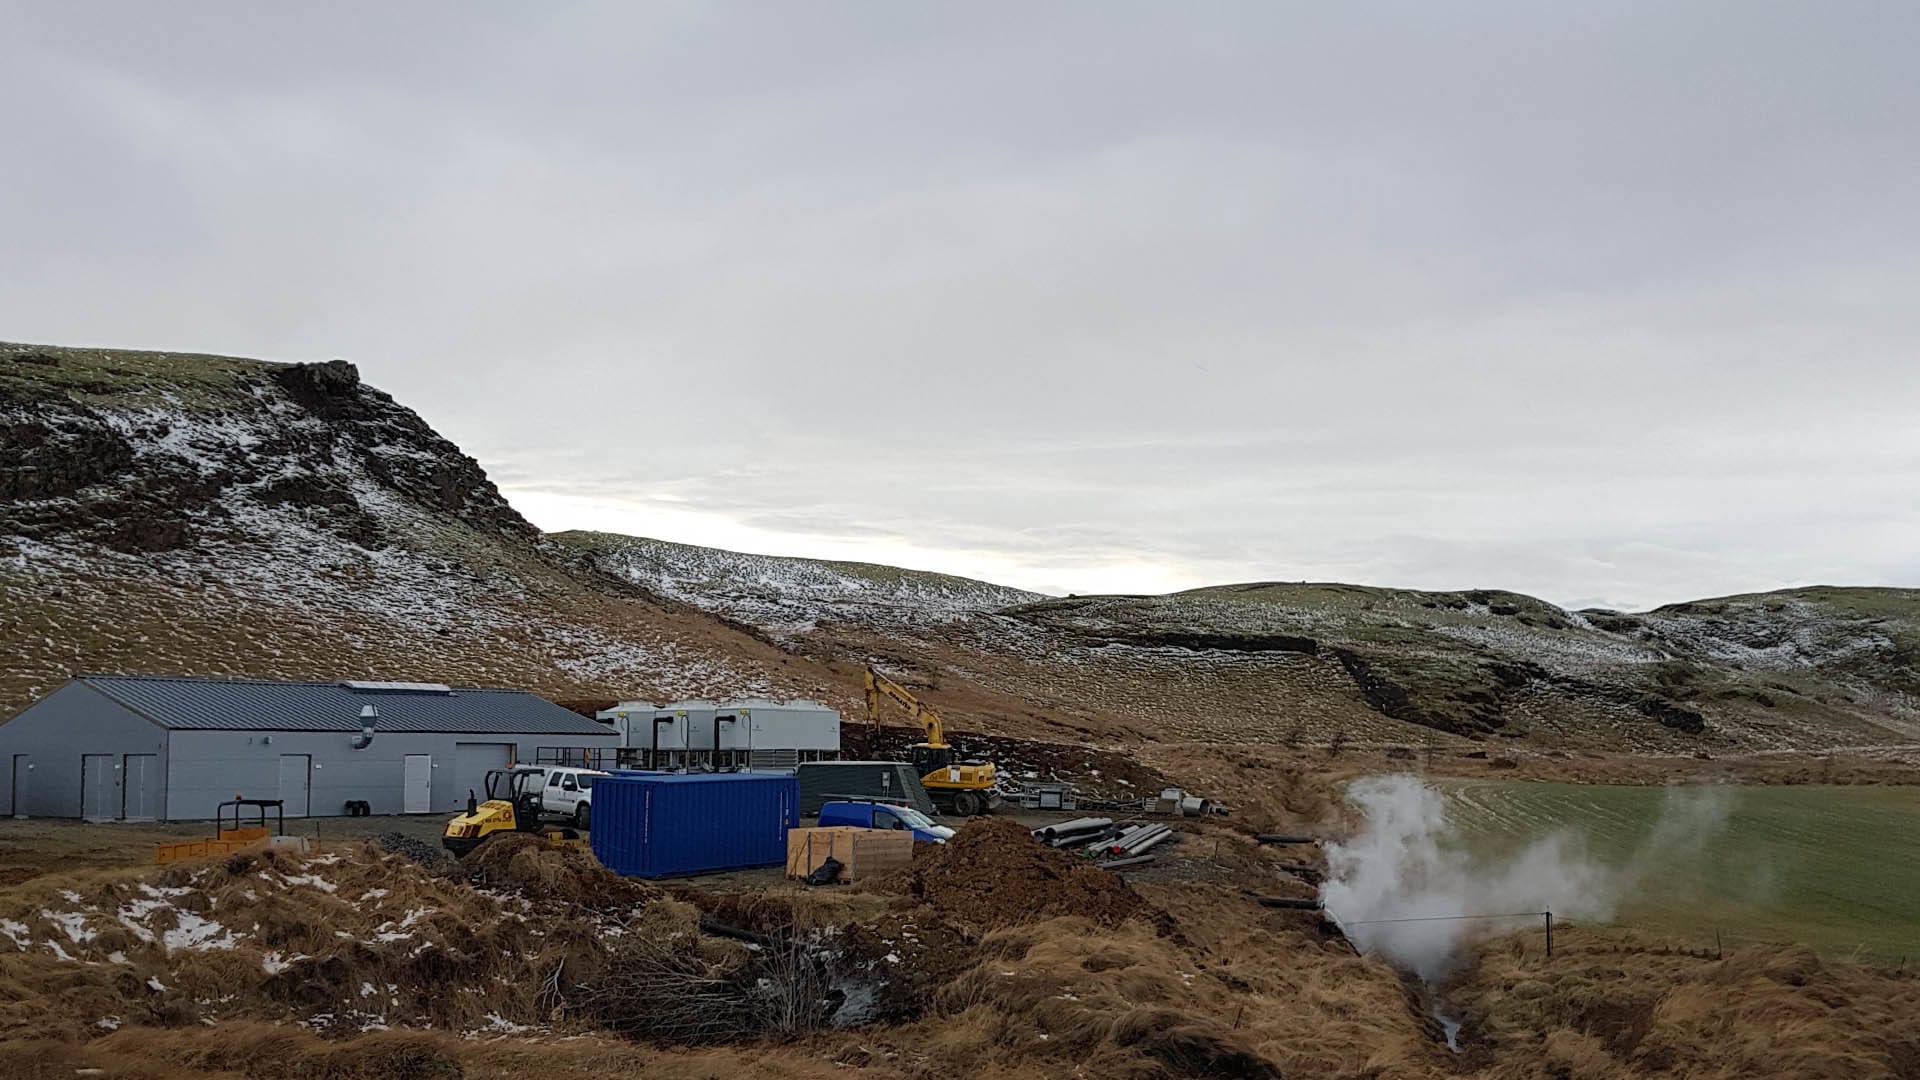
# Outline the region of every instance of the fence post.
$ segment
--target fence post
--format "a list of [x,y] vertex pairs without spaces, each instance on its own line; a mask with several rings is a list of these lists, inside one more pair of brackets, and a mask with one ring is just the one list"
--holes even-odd
[[1550,960],[1552,957],[1552,933],[1553,917],[1551,911],[1543,912],[1545,923],[1546,947],[1546,958]]

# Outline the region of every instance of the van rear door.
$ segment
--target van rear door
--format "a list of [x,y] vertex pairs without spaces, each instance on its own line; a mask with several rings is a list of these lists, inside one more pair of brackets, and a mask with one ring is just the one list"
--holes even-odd
[[818,824],[823,827],[836,826],[867,828],[874,827],[874,809],[872,804],[847,802],[828,802],[822,806],[818,819]]

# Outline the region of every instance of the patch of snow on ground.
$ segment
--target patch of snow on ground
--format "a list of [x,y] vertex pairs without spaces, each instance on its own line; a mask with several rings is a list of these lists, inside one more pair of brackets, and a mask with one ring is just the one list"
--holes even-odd
[[316,875],[309,874],[307,875],[287,875],[284,879],[286,884],[295,886],[304,885],[317,888],[330,894],[337,891],[336,885]]
[[294,962],[306,957],[297,954],[291,959],[283,958],[279,952],[275,951],[264,954],[262,958],[262,966],[264,973],[270,976],[278,974],[291,968]]
[[181,949],[202,951],[211,950],[229,950],[238,946],[239,940],[235,935],[221,924],[188,911],[179,911],[176,916],[178,921],[175,927],[166,931],[163,936],[163,943],[168,950]]
[[412,939],[413,935],[408,931],[429,914],[428,909],[415,909],[410,911],[397,923],[390,920],[375,928],[373,939],[382,942],[392,942]]
[[43,909],[42,916],[59,926],[75,944],[81,944],[98,937],[97,932],[86,926],[87,916],[79,912],[55,912]]
[[488,1013],[482,1018],[485,1022],[481,1027],[474,1029],[474,1034],[520,1035],[533,1031],[532,1027],[515,1023],[508,1020],[496,1013]]
[[1659,651],[1622,639],[1580,634],[1539,632],[1522,627],[1492,626],[1458,626],[1438,625],[1431,630],[1435,634],[1495,649],[1510,655],[1564,670],[1591,671],[1612,667],[1648,664],[1663,659]]

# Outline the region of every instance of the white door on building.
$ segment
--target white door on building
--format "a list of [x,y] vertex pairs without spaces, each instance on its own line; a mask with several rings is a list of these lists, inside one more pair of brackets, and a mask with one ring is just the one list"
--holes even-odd
[[279,759],[279,797],[283,804],[283,814],[288,817],[304,817],[310,813],[311,755],[282,754]]
[[429,813],[432,809],[432,759],[430,754],[405,755],[404,766],[402,812],[408,814]]
[[90,821],[110,821],[118,816],[121,806],[117,764],[114,755],[89,754],[82,757],[82,817]]

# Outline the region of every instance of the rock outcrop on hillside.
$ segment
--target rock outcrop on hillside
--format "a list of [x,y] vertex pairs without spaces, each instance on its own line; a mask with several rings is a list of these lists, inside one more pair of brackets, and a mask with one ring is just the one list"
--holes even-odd
[[198,398],[186,398],[142,378],[136,371],[43,350],[1,357],[17,367],[0,381],[0,523],[3,533],[27,539],[92,541],[125,554],[177,550],[245,528],[252,507],[288,508],[305,513],[314,525],[371,551],[385,545],[381,524],[365,503],[393,497],[446,513],[477,528],[532,542],[539,532],[508,505],[477,463],[431,429],[417,414],[360,381],[356,367],[344,362],[234,368],[230,378]]
[[10,713],[76,671],[99,670],[302,677],[380,677],[513,685],[574,697],[798,691],[798,684],[772,677],[781,655],[760,641],[615,579],[577,572],[508,504],[479,464],[343,361],[284,365],[222,357],[0,345],[0,635],[13,659],[0,676],[0,713]]

